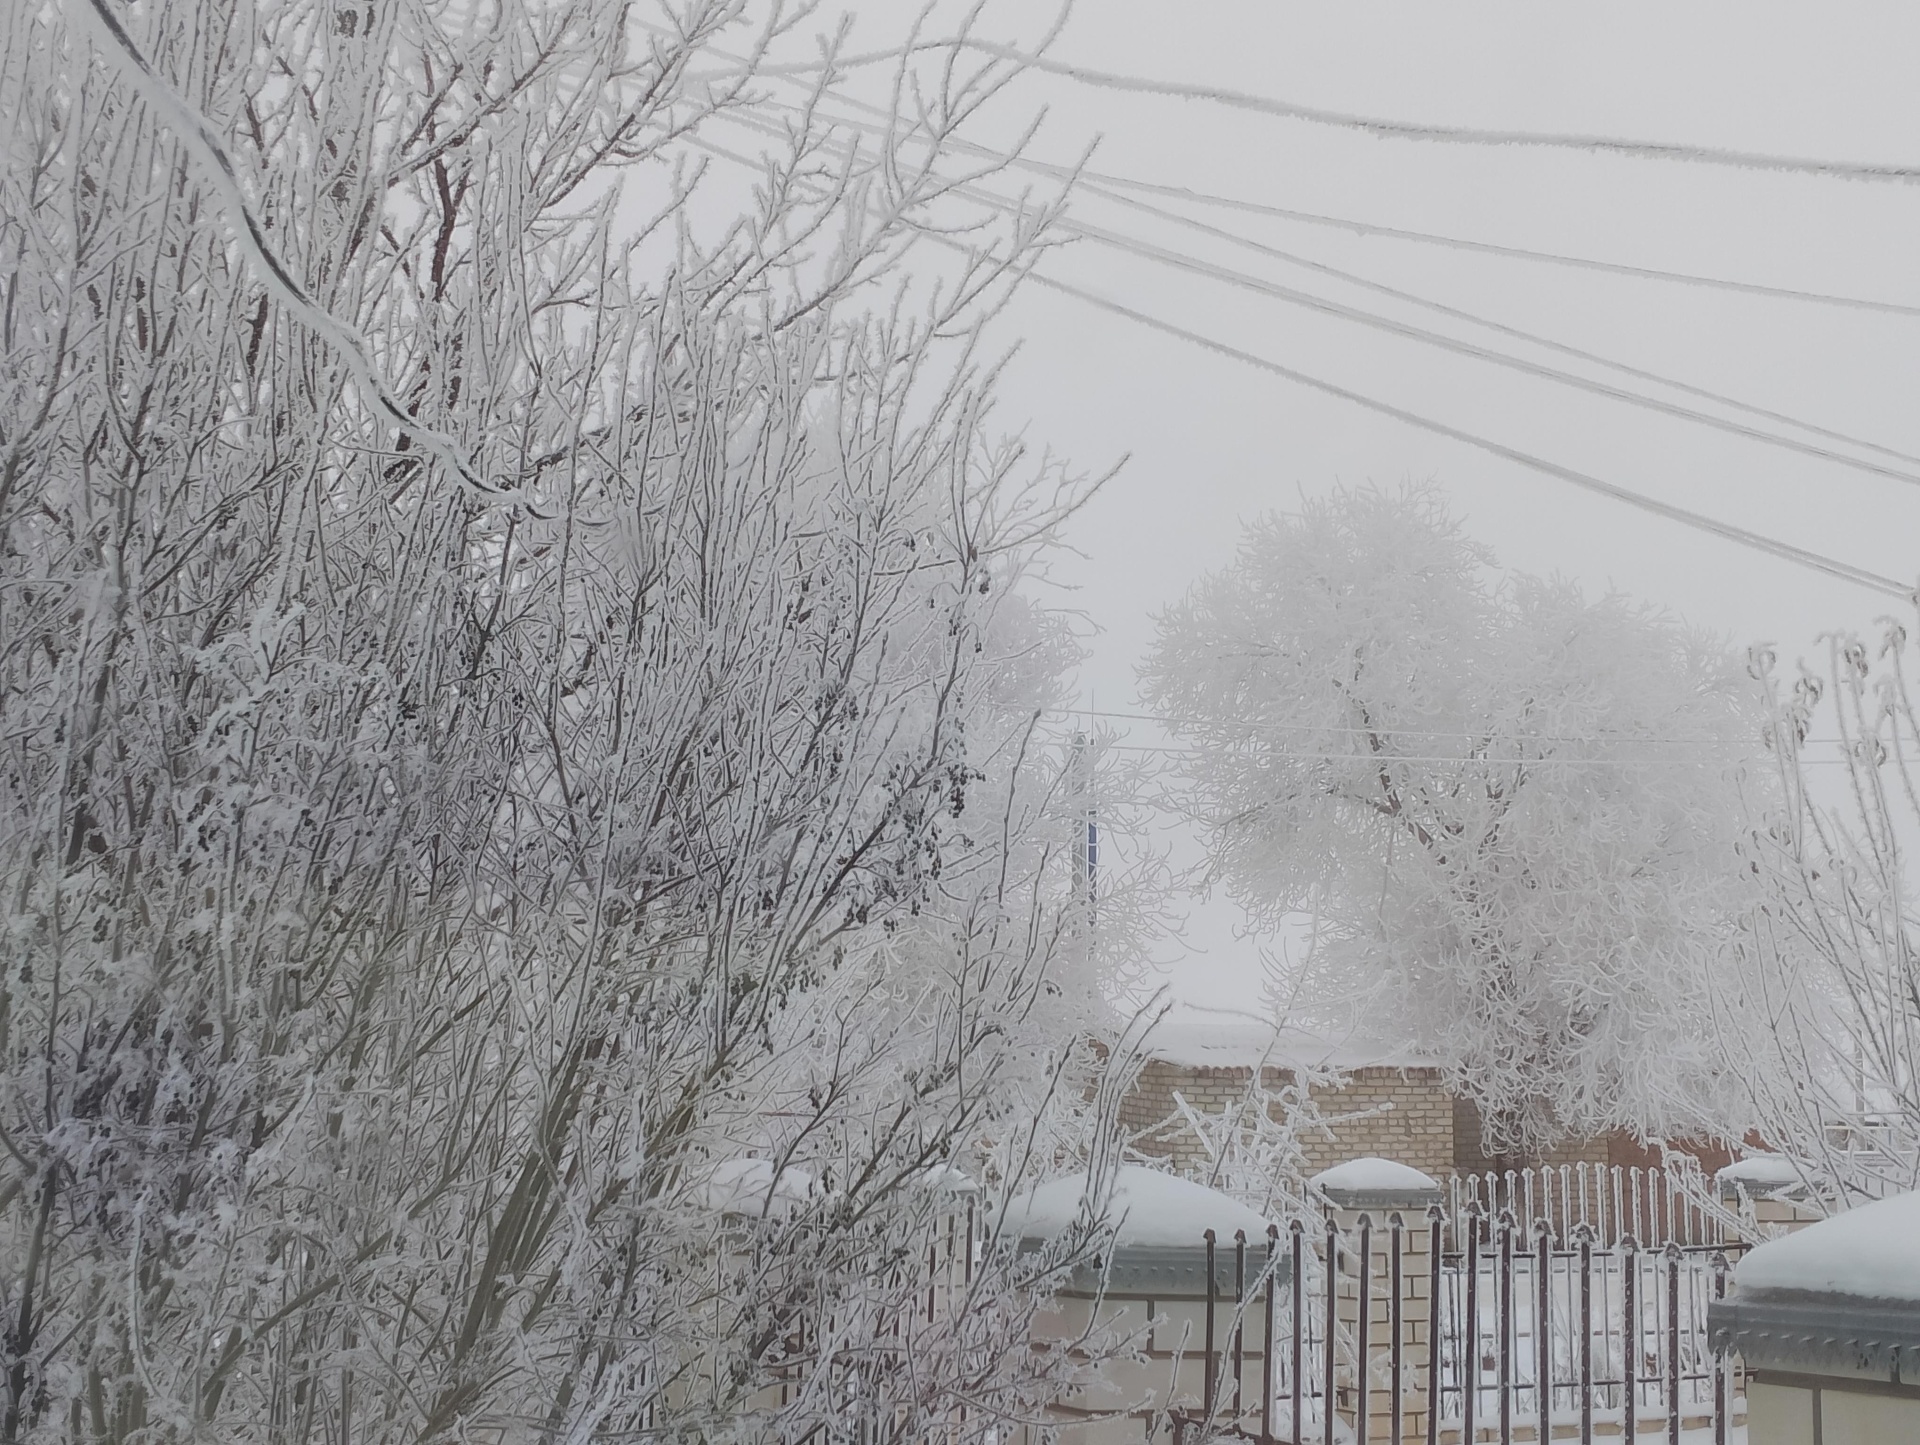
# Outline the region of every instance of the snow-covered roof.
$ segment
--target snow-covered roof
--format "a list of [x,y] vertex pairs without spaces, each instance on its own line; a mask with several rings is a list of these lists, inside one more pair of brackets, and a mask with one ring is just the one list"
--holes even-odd
[[1742,1293],[1791,1291],[1920,1304],[1920,1193],[1907,1193],[1853,1208],[1756,1248],[1737,1265],[1734,1282]]
[[1241,1012],[1183,1007],[1170,1011],[1147,1036],[1146,1053],[1152,1058],[1194,1068],[1332,1068],[1345,1071],[1371,1067],[1430,1067],[1432,1063],[1411,1046],[1367,1038],[1349,1029],[1274,1024]]
[[[1231,1246],[1236,1231],[1244,1231],[1249,1241],[1264,1241],[1269,1222],[1252,1209],[1229,1196],[1184,1179],[1141,1165],[1122,1165],[1116,1173],[1108,1217],[1117,1223],[1115,1247],[1203,1247],[1205,1230],[1212,1228],[1218,1243]],[[1084,1174],[1051,1181],[1011,1200],[1006,1209],[1006,1232],[1016,1239],[1048,1239],[1062,1232],[1079,1217],[1088,1182]]]
[[733,1158],[715,1163],[698,1196],[706,1208],[717,1212],[755,1216],[764,1212],[775,1218],[783,1217],[815,1194],[819,1184],[808,1171],[793,1165],[781,1170],[776,1181],[772,1161],[759,1158]]

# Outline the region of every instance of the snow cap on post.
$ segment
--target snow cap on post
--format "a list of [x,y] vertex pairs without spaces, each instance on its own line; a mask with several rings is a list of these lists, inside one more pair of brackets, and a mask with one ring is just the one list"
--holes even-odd
[[[1237,1232],[1244,1232],[1249,1241],[1265,1241],[1268,1220],[1233,1197],[1166,1172],[1131,1163],[1116,1170],[1106,1212],[1113,1223],[1115,1248],[1204,1249],[1206,1230],[1213,1229],[1217,1242],[1230,1251]],[[1063,1232],[1080,1217],[1086,1205],[1087,1176],[1073,1175],[1038,1187],[1007,1203],[1005,1232],[1014,1239],[1045,1240]]]
[[1787,1156],[1774,1153],[1759,1153],[1721,1167],[1714,1176],[1717,1195],[1724,1200],[1735,1200],[1742,1194],[1752,1199],[1766,1199],[1799,1186],[1803,1177],[1801,1169]]
[[1336,1165],[1313,1176],[1309,1184],[1333,1206],[1339,1209],[1420,1211],[1441,1201],[1441,1189],[1434,1178],[1408,1165],[1377,1157],[1364,1157]]

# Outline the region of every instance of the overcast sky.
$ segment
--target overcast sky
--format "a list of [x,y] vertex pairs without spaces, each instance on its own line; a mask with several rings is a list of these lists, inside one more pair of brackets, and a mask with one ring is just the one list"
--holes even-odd
[[[1134,674],[1158,610],[1232,552],[1242,520],[1341,482],[1437,479],[1474,535],[1511,567],[1616,588],[1746,644],[1769,639],[1788,655],[1813,651],[1822,630],[1869,625],[1890,600],[1589,494],[1483,452],[1300,387],[1062,296],[1030,287],[999,323],[998,341],[1021,346],[1001,385],[1000,421],[1094,469],[1131,458],[1070,536],[1081,553],[1058,572],[1092,627],[1081,695],[1104,710],[1139,711]],[[1400,120],[1509,130],[1586,133],[1857,162],[1920,164],[1920,12],[1910,6],[1293,4],[1259,0],[1082,0],[1050,55],[1069,64]],[[1532,249],[1920,307],[1920,185],[1812,177],[1554,150],[1387,140],[1206,103],[1090,87],[1058,74],[1021,79],[1007,113],[1049,108],[1032,156],[1066,162],[1096,138],[1095,169],[1288,208]],[[1080,242],[1041,269],[1236,347],[1620,485],[1905,581],[1920,571],[1920,488],[1633,408]],[[1611,276],[1165,202],[1233,231],[1490,319],[1920,456],[1915,390],[1920,319]],[[1087,197],[1073,214],[1157,245],[1589,376],[1605,373]],[[1184,940],[1168,943],[1175,991],[1193,1000],[1253,1002],[1255,946],[1234,940],[1235,911],[1217,900],[1195,905]],[[1028,43],[1044,22],[1035,5],[989,8],[981,33]],[[909,10],[861,6],[860,39],[872,45]]]

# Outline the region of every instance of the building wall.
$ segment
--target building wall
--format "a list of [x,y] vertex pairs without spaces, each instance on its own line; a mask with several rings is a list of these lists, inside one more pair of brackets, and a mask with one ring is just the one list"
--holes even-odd
[[[1452,1172],[1455,1152],[1453,1099],[1441,1088],[1437,1069],[1377,1067],[1353,1070],[1339,1087],[1309,1085],[1309,1094],[1327,1123],[1326,1129],[1306,1131],[1300,1141],[1309,1174],[1358,1157],[1379,1156],[1408,1164],[1440,1178]],[[1182,1174],[1203,1175],[1209,1161],[1199,1139],[1178,1115],[1175,1092],[1197,1113],[1216,1115],[1243,1102],[1253,1078],[1251,1068],[1186,1066],[1155,1059],[1145,1065],[1133,1091],[1121,1102],[1120,1119],[1143,1154],[1170,1160]],[[1265,1069],[1262,1082],[1271,1091],[1294,1084],[1291,1070]]]
[[[1310,1085],[1310,1095],[1329,1125],[1325,1131],[1309,1130],[1300,1139],[1309,1174],[1358,1157],[1378,1156],[1409,1164],[1443,1181],[1454,1174],[1566,1165],[1654,1167],[1660,1152],[1640,1145],[1623,1133],[1572,1139],[1523,1154],[1490,1153],[1483,1147],[1481,1119],[1473,1100],[1451,1096],[1442,1086],[1438,1069],[1380,1066],[1351,1070],[1339,1087]],[[1179,1115],[1173,1098],[1177,1092],[1195,1112],[1215,1116],[1244,1102],[1251,1080],[1251,1068],[1193,1066],[1153,1058],[1142,1069],[1134,1090],[1121,1102],[1120,1121],[1143,1154],[1170,1161],[1180,1173],[1204,1179],[1209,1161],[1201,1142]],[[1720,1146],[1680,1142],[1670,1146],[1696,1155],[1709,1173],[1732,1157]],[[1275,1092],[1295,1083],[1291,1070],[1270,1067],[1262,1072],[1265,1088]]]
[[1404,1163],[1442,1180],[1451,1170],[1454,1152],[1452,1099],[1441,1086],[1438,1069],[1367,1068],[1352,1072],[1340,1087],[1310,1086],[1310,1096],[1330,1126],[1331,1137],[1313,1130],[1302,1139],[1309,1174],[1359,1157],[1381,1157]]
[[1453,1166],[1456,1172],[1473,1173],[1544,1166],[1578,1165],[1605,1166],[1616,1161],[1614,1157],[1623,1136],[1611,1134],[1588,1138],[1568,1138],[1546,1148],[1532,1150],[1523,1154],[1494,1152],[1487,1148],[1483,1139],[1481,1115],[1473,1099],[1455,1098],[1451,1102],[1454,1121],[1454,1145]]

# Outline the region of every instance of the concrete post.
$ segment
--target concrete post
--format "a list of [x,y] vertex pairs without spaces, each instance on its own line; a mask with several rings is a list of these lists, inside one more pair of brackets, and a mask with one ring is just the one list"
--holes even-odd
[[1354,1354],[1341,1349],[1334,1382],[1334,1407],[1357,1445],[1383,1445],[1392,1438],[1396,1414],[1404,1441],[1424,1440],[1429,1406],[1428,1347],[1432,1325],[1430,1208],[1439,1205],[1442,1193],[1435,1179],[1407,1166],[1381,1159],[1361,1159],[1324,1171],[1311,1181],[1339,1241],[1335,1317]]
[[1092,1344],[1132,1341],[1132,1358],[1105,1358],[1095,1376],[1052,1401],[1049,1413],[1063,1445],[1182,1445],[1186,1441],[1230,1433],[1257,1440],[1265,1420],[1270,1237],[1222,1240],[1209,1229],[1210,1242],[1198,1246],[1117,1249],[1105,1274],[1086,1276],[1060,1292],[1033,1322],[1036,1345],[1063,1345],[1076,1354]]

